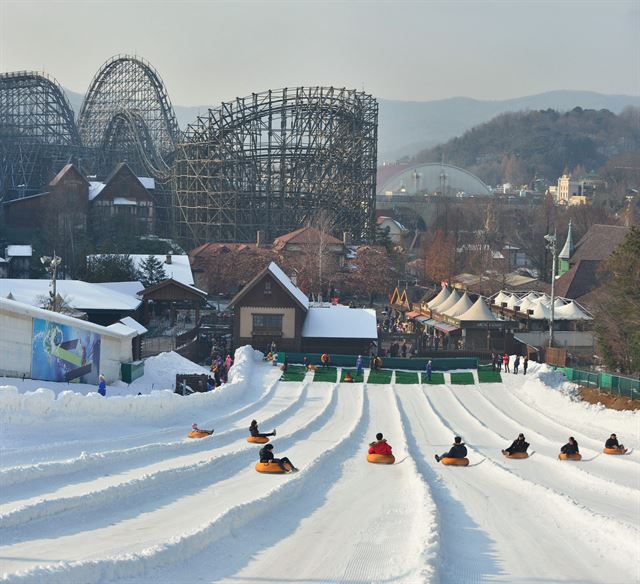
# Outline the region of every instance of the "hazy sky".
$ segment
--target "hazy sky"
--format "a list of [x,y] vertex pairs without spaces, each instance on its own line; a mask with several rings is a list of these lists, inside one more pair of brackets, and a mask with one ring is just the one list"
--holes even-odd
[[378,1],[270,1],[0,0],[0,71],[33,69],[46,71],[71,90],[85,92],[95,72],[105,60],[117,53],[135,53],[148,59],[161,74],[174,105],[208,105],[271,88],[304,85],[330,85],[363,88],[380,98],[427,100],[457,96],[500,99],[559,89],[592,90],[605,93],[640,94],[640,0]]

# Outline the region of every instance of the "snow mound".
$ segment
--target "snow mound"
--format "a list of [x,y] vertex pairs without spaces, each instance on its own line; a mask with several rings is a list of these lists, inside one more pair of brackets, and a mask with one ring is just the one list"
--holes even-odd
[[[94,392],[85,395],[70,391],[64,391],[57,395],[53,390],[42,388],[21,394],[15,386],[0,386],[0,418],[5,429],[15,426],[36,426],[51,422],[75,425],[141,424],[152,425],[164,422],[191,424],[194,420],[224,403],[239,400],[251,389],[251,380],[256,368],[261,362],[262,354],[247,346],[236,350],[234,364],[229,375],[229,382],[213,392],[195,394],[185,397],[176,394],[171,390],[156,390],[147,395],[114,396],[105,398]],[[207,369],[199,366],[174,353],[166,353],[150,359],[149,375],[160,385],[169,386],[176,373],[207,373]]]
[[170,351],[145,359],[145,371],[144,376],[134,381],[131,385],[132,389],[138,385],[142,385],[156,389],[173,389],[175,382],[175,377],[177,373],[186,374],[208,374],[209,370],[183,357],[176,352]]

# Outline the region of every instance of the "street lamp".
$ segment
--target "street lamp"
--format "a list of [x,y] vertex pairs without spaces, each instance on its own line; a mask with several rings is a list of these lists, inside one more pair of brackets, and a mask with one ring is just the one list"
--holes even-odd
[[50,293],[51,297],[51,304],[54,312],[58,312],[57,307],[57,269],[62,262],[62,258],[56,255],[54,250],[53,256],[42,256],[40,260],[52,277],[51,282],[52,292]]
[[544,238],[547,242],[546,248],[550,250],[552,255],[551,294],[549,328],[549,347],[553,347],[554,333],[555,287],[556,266],[557,248],[557,240],[556,233],[554,230],[554,233],[545,235]]

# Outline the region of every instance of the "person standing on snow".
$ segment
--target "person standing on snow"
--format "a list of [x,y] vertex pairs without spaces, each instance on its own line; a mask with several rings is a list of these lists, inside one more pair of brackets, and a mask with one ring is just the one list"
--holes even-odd
[[520,357],[521,356],[517,355],[514,361],[513,369],[513,373],[517,375],[518,374],[518,370],[520,363]]
[[383,437],[383,433],[376,433],[376,441],[370,443],[369,446],[368,454],[388,455],[392,455],[392,448]]
[[527,354],[524,358],[523,361],[523,375],[526,375],[528,366],[529,359]]
[[106,397],[106,390],[107,386],[105,377],[102,373],[101,375],[100,373],[99,378],[98,393],[103,396]]
[[433,365],[431,360],[430,359],[426,365],[426,372],[428,381],[431,382],[432,378]]
[[325,352],[326,353],[322,353],[321,358],[322,368],[328,368],[330,360],[330,359],[329,355]]
[[436,462],[440,462],[441,458],[466,458],[467,454],[467,450],[466,447],[462,441],[461,437],[457,436],[454,439],[454,443],[449,451],[439,456],[435,455]]
[[361,377],[364,373],[364,363],[362,355],[358,355],[356,362],[356,375]]
[[505,373],[509,373],[510,372],[509,365],[510,359],[509,355],[505,352],[503,359],[504,369]]

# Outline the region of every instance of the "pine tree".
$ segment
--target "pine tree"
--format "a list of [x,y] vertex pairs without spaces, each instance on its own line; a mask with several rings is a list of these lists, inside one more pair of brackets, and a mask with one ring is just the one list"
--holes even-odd
[[150,254],[146,259],[141,262],[138,271],[138,278],[146,288],[154,285],[168,278],[164,270],[162,262],[156,257]]
[[138,276],[130,256],[125,254],[104,254],[100,255],[88,256],[86,266],[84,278],[86,282],[109,282],[132,281],[136,280]]

